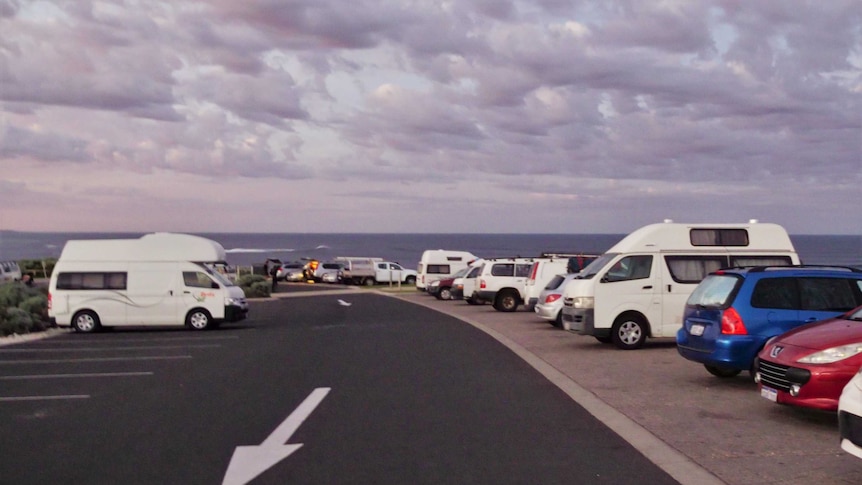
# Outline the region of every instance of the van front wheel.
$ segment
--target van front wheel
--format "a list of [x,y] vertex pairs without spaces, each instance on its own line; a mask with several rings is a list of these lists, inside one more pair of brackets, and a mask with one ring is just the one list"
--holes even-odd
[[206,310],[200,309],[194,309],[187,314],[186,321],[186,325],[195,330],[205,330],[213,326],[211,315]]
[[647,330],[646,325],[642,318],[635,316],[627,316],[625,315],[618,318],[612,328],[612,339],[614,344],[619,348],[625,350],[633,350],[642,347],[646,339]]
[[96,313],[87,310],[79,312],[75,315],[72,321],[72,325],[75,331],[83,333],[91,333],[97,331],[100,326],[100,322]]

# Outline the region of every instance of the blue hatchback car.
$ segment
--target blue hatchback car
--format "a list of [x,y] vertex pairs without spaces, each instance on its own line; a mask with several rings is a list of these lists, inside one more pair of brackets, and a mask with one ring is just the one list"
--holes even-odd
[[862,271],[852,268],[815,266],[781,266],[724,269],[714,272],[701,281],[687,300],[683,316],[683,325],[677,334],[677,350],[684,358],[703,364],[711,374],[721,377],[732,377],[744,370],[755,371],[754,364],[756,356],[770,338],[801,325],[837,316],[862,304]]

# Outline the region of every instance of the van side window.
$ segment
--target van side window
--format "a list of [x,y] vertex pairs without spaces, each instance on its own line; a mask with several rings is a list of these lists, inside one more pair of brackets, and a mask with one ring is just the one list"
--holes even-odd
[[752,307],[759,308],[780,309],[791,310],[800,308],[799,301],[799,294],[795,278],[764,278],[756,283],[752,293],[751,302]]
[[532,267],[532,263],[530,264],[520,264],[516,265],[516,271],[515,277],[529,277],[531,273]]
[[103,289],[120,290],[125,290],[127,286],[127,274],[122,272],[67,272],[58,274],[56,288],[66,290],[99,290]]
[[727,266],[727,258],[724,256],[664,256],[665,262],[673,280],[678,283],[687,283],[692,284],[700,282],[710,273]]
[[762,256],[744,255],[742,256],[731,256],[730,261],[730,266],[735,267],[773,266],[787,266],[792,265],[792,259],[788,256]]
[[626,256],[613,265],[605,276],[605,280],[611,282],[623,281],[648,278],[650,275],[653,257],[650,255]]
[[859,297],[854,293],[851,281],[841,278],[799,278],[802,309],[820,311],[848,311],[859,305]]
[[213,288],[213,281],[208,277],[206,273],[200,272],[193,272],[183,272],[183,279],[185,286],[190,287],[209,288]]
[[428,264],[426,274],[450,274],[450,265],[442,265]]
[[690,241],[693,246],[749,246],[749,240],[747,229],[739,229],[726,228],[722,229],[691,229],[690,234]]

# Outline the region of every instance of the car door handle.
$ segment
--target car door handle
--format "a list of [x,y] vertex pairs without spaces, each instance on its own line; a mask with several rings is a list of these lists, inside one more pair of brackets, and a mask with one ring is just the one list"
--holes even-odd
[[182,293],[186,294],[190,294],[191,292],[187,290]]
[[814,322],[818,320],[816,317],[811,317],[805,320],[806,323]]
[[649,286],[645,286],[641,288],[646,290],[648,289],[652,289],[654,287],[651,285],[647,285]]

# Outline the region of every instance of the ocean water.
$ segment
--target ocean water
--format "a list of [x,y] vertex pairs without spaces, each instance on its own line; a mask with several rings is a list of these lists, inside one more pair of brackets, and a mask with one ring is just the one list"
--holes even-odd
[[[308,258],[326,260],[341,256],[377,257],[400,263],[409,268],[415,268],[425,249],[467,250],[480,257],[539,256],[542,252],[601,254],[625,236],[624,234],[366,234],[331,233],[327,234],[219,233],[202,233],[198,235],[218,241],[227,251],[228,263],[232,265],[261,265],[270,257],[286,261]],[[0,260],[58,258],[67,239],[138,238],[143,233],[63,233],[0,231]],[[825,264],[862,267],[862,236],[842,235],[791,235],[791,239],[804,264]]]

